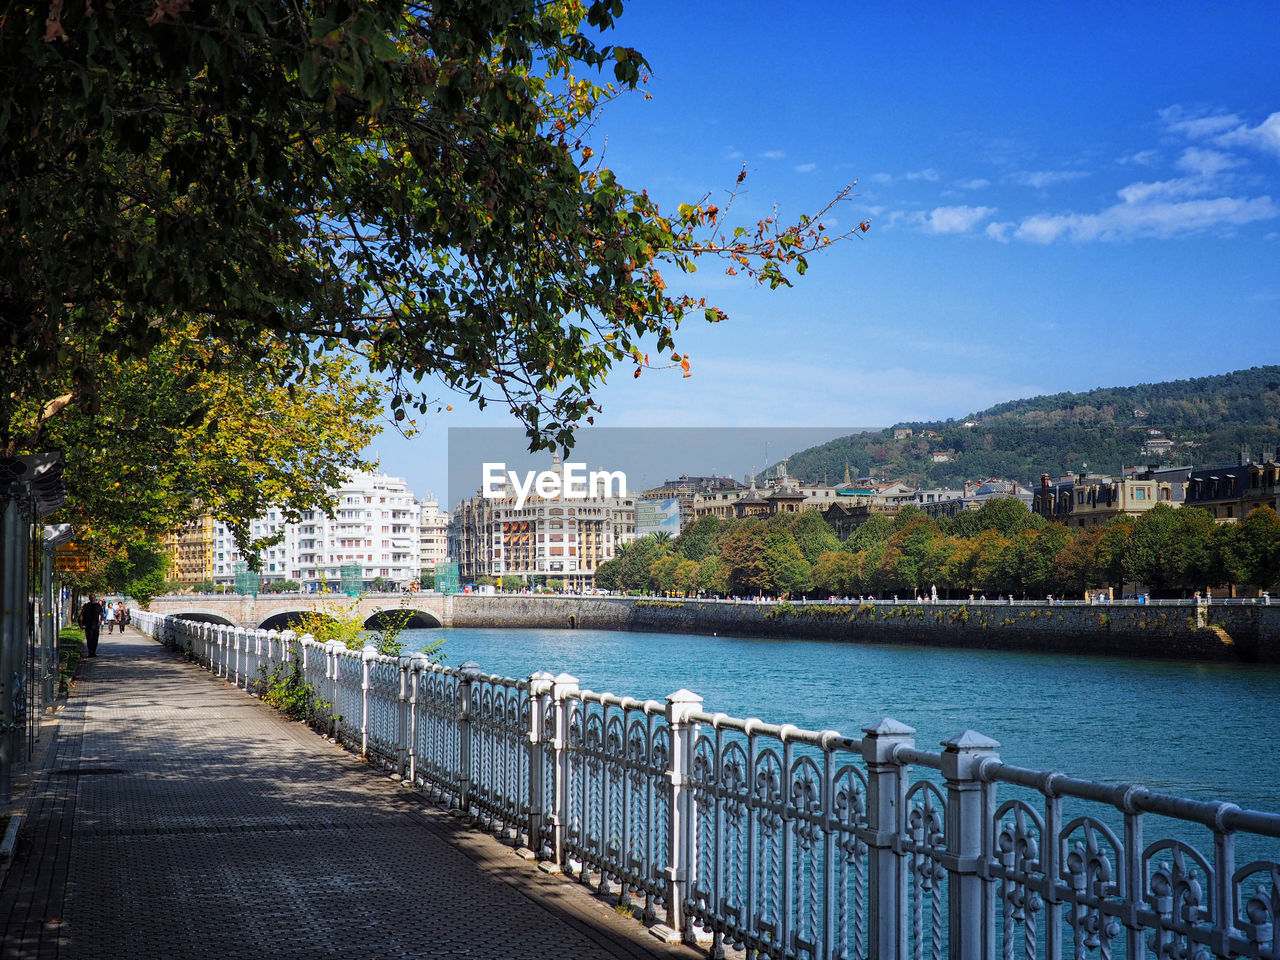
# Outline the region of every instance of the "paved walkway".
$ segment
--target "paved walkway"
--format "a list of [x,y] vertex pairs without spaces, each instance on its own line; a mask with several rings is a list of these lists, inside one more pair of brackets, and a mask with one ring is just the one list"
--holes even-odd
[[86,660],[33,781],[24,829],[0,898],[0,958],[14,958],[393,958],[698,958],[706,955],[686,947],[665,945],[578,885],[541,872],[495,839],[471,830],[343,751],[131,629],[126,635],[103,636],[96,660]]

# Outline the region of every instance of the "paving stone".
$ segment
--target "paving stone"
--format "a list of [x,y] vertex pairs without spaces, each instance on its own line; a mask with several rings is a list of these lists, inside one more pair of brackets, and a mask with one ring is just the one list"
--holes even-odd
[[704,956],[694,949],[662,944],[575,883],[543,873],[495,839],[472,830],[345,752],[132,629],[101,639],[98,657],[85,663],[33,786],[23,833],[0,897],[0,960],[100,958],[308,958],[572,958],[576,960]]

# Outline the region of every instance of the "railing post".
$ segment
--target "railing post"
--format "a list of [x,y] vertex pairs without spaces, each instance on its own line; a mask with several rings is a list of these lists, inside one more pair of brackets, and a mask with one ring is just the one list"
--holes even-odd
[[368,731],[369,721],[369,694],[371,682],[371,662],[378,657],[378,649],[370,643],[362,649],[361,708],[361,722],[360,726],[361,740],[361,758],[367,758],[369,735]]
[[408,751],[408,768],[407,775],[410,783],[417,787],[418,728],[419,718],[418,706],[423,673],[430,667],[430,660],[427,654],[418,651],[412,658],[412,665],[409,679],[410,685]]
[[553,675],[544,670],[530,674],[528,681],[530,715],[527,794],[529,803],[528,836],[528,846],[536,858],[541,855],[543,847],[542,836],[548,813],[546,808],[545,783],[546,744],[548,731],[544,730],[544,719],[554,682]]
[[403,780],[408,770],[412,724],[410,705],[414,656],[410,654],[401,654],[398,659],[399,680],[397,726],[397,775]]
[[340,739],[338,725],[339,718],[338,711],[339,699],[340,661],[340,653],[346,649],[345,645],[340,641],[332,640],[325,643],[326,661],[326,678],[329,683],[329,701],[331,705],[331,735],[335,740]]
[[967,729],[942,743],[941,771],[947,787],[946,822],[950,956],[954,960],[991,960],[995,955],[995,921],[991,885],[980,873],[988,849],[985,792],[989,787],[979,778],[982,765],[999,759],[996,750],[1000,743]]
[[884,960],[905,960],[908,955],[908,883],[907,862],[901,846],[904,829],[903,821],[907,783],[907,767],[894,756],[899,747],[914,747],[914,729],[890,718],[884,718],[874,726],[863,728],[862,752],[868,775],[867,817],[869,858],[868,911],[868,956]]
[[693,830],[694,812],[688,787],[692,757],[693,725],[688,717],[702,706],[703,698],[682,688],[666,698],[670,746],[666,776],[668,796],[668,863],[664,872],[667,883],[665,894],[666,912],[665,922],[654,931],[661,939],[694,943],[694,937],[684,910],[696,869]]
[[568,748],[572,703],[579,690],[578,679],[566,673],[562,673],[553,679],[551,694],[554,707],[554,729],[552,741],[554,756],[554,792],[550,814],[552,837],[552,854],[555,868],[563,870],[566,862],[565,851],[565,838],[569,817],[571,757]]
[[472,732],[471,728],[474,696],[474,689],[480,674],[479,665],[468,660],[459,666],[460,677],[459,692],[459,768],[457,780],[459,810],[464,816],[469,812],[472,759]]

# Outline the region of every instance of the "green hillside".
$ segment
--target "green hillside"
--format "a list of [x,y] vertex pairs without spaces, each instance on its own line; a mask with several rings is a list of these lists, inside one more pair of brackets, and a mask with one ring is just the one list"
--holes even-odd
[[[902,423],[886,430],[850,435],[801,452],[789,459],[789,474],[814,483],[844,477],[846,461],[853,476],[900,479],[921,487],[956,486],[965,481],[998,477],[1035,485],[1044,472],[1055,478],[1067,472],[1078,472],[1086,462],[1090,473],[1118,473],[1122,466],[1153,463],[1204,465],[1234,463],[1243,448],[1256,459],[1273,458],[1280,443],[1280,366],[1273,365],[1195,379],[1058,394],[1008,402],[956,420]],[[1145,440],[1168,440],[1174,442],[1166,455],[1142,451]],[[911,437],[895,439],[894,430],[911,429]],[[934,462],[935,455],[948,455],[948,462]]]

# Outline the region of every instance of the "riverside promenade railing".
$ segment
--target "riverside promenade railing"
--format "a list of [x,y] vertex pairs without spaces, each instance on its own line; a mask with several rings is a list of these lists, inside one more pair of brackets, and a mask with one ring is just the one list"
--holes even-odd
[[993,741],[969,730],[944,741],[940,754],[915,748],[911,728],[886,718],[856,738],[707,713],[697,695],[681,689],[660,703],[581,690],[573,676],[537,673],[523,680],[486,675],[471,665],[448,669],[419,655],[390,658],[292,635],[193,622],[134,611],[134,624],[247,691],[260,690],[266,672],[296,662],[325,705],[314,719],[366,757],[396,772],[406,783],[451,805],[644,917],[662,936],[707,944],[713,957],[734,946],[752,957],[840,960],[844,958],[1191,958],[1240,956],[1280,960],[1280,816],[1004,764]]

